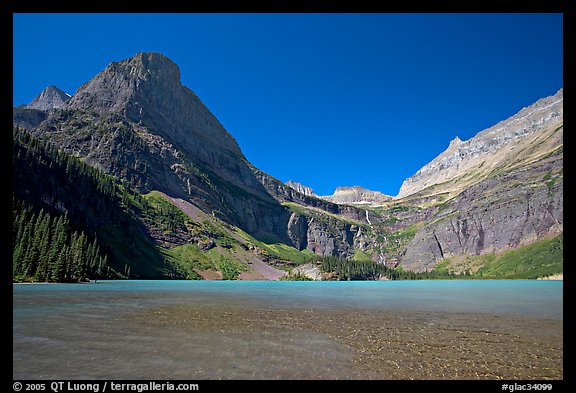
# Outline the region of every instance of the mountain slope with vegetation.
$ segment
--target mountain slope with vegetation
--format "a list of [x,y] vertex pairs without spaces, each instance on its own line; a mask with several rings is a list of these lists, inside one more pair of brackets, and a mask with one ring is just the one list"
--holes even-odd
[[[31,136],[25,130],[13,129],[13,207],[14,211],[13,246],[15,276],[25,279],[47,280],[55,279],[54,275],[26,267],[26,255],[46,255],[41,250],[49,247],[48,253],[63,252],[62,258],[73,264],[73,252],[66,256],[65,250],[57,248],[65,244],[78,246],[79,252],[102,257],[97,261],[87,261],[89,269],[81,268],[83,273],[78,275],[69,274],[63,278],[58,276],[59,281],[80,281],[92,278],[107,277],[111,278],[128,276],[146,278],[170,275],[175,272],[164,261],[139,219],[146,207],[142,202],[142,197],[113,177],[100,171],[61,151],[52,145]],[[26,235],[26,226],[31,224],[31,237],[25,238],[17,235],[21,232]],[[52,254],[48,265],[59,264]],[[32,221],[27,223],[26,216]],[[88,252],[88,245],[93,249]],[[29,250],[23,255],[22,250]]]

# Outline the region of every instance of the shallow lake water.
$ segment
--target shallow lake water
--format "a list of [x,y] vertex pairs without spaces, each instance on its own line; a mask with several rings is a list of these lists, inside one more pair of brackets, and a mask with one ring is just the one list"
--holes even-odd
[[563,283],[558,281],[513,280],[460,281],[418,281],[336,282],[194,281],[100,281],[88,284],[19,284],[13,286],[13,379],[497,379],[563,379]]

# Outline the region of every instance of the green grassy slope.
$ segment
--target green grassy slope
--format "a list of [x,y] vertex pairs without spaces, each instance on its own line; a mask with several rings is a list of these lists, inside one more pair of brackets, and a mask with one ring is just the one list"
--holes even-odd
[[489,254],[476,256],[453,257],[444,259],[434,270],[438,272],[455,272],[459,273],[470,272],[474,277],[481,278],[524,279],[531,279],[563,273],[563,234],[552,238],[543,239],[522,247],[499,254]]

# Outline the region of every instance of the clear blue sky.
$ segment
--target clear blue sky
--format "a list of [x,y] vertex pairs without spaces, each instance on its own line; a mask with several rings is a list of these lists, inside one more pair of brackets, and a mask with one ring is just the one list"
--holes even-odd
[[553,94],[563,86],[563,14],[14,14],[14,76],[13,105],[28,103],[47,85],[56,85],[71,94],[112,61],[119,61],[142,51],[162,52],[180,66],[182,83],[194,91],[237,140],[247,158],[260,169],[283,181],[294,180],[310,186],[320,195],[332,194],[336,186],[359,185],[391,195],[397,194],[402,182],[444,150],[456,135],[465,140],[541,98]]

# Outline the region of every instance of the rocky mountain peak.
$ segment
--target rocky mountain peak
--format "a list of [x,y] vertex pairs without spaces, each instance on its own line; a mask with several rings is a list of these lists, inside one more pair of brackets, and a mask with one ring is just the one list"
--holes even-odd
[[25,109],[33,109],[45,111],[49,111],[60,108],[66,104],[70,100],[70,96],[62,90],[55,86],[52,85],[47,87],[36,97],[27,105],[25,105]]
[[101,114],[120,113],[133,122],[144,126],[165,138],[172,143],[176,143],[191,155],[203,157],[212,147],[219,151],[228,151],[237,156],[244,157],[237,143],[196,95],[189,89],[181,84],[179,67],[171,60],[159,53],[142,52],[122,61],[110,63],[104,70],[82,86],[69,102],[67,108],[84,110]]
[[104,72],[108,72],[113,75],[119,74],[128,80],[135,91],[146,91],[153,88],[159,89],[164,93],[171,89],[177,89],[181,87],[180,80],[180,68],[171,60],[160,53],[152,53],[145,52],[137,54],[131,58],[117,62],[112,62]]
[[180,81],[180,71],[178,66],[171,60],[162,54],[154,52],[142,52],[129,59],[116,63],[137,74],[143,79],[150,77],[159,77],[176,81]]
[[152,89],[159,89],[158,94],[165,95],[169,90],[181,87],[180,82],[180,71],[176,64],[160,53],[139,53],[131,58],[116,62],[111,62],[107,67],[88,82],[80,87],[68,106],[75,109],[84,109],[101,113],[116,112],[124,112],[131,104],[138,92],[146,93]]
[[457,136],[452,140],[450,141],[449,148],[452,147],[457,147],[463,143],[463,141]]

